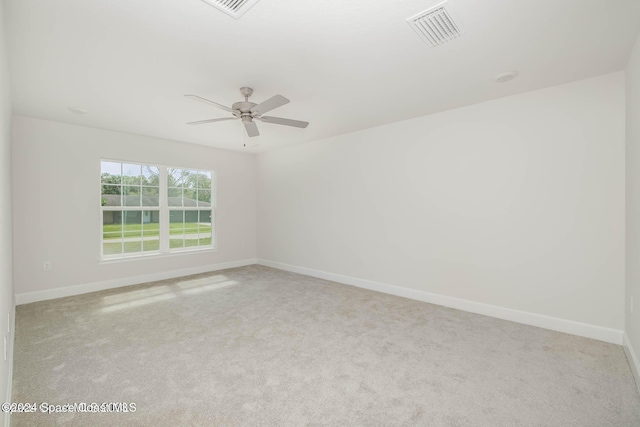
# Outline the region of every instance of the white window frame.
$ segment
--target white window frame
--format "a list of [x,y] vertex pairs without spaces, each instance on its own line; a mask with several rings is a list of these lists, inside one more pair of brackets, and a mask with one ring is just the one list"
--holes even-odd
[[[98,189],[100,200],[99,225],[100,261],[108,261],[129,260],[134,259],[208,251],[217,249],[217,216],[216,212],[217,200],[217,177],[215,171],[210,169],[164,165],[138,161],[101,158],[98,164]],[[210,207],[211,213],[211,245],[176,248],[170,248],[170,210],[192,211],[209,210],[205,207],[168,206],[168,169],[178,169],[202,172],[207,172],[211,174],[211,185],[210,189],[211,195]],[[102,206],[102,162],[108,162],[156,167],[159,171],[159,206]],[[129,211],[159,210],[159,250],[105,255],[104,250],[103,221],[104,211]]]

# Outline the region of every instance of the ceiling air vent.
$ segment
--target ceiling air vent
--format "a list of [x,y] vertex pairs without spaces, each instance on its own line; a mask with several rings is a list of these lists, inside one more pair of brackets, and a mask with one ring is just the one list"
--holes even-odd
[[455,21],[452,15],[444,6],[446,2],[443,2],[434,7],[420,13],[406,20],[425,42],[434,47],[454,39],[460,36],[464,33],[459,23]]
[[260,0],[201,0],[208,4],[237,19],[239,18]]

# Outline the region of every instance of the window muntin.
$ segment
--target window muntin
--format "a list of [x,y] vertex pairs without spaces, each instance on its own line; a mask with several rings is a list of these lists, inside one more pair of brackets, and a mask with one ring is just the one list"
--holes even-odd
[[101,164],[101,205],[102,215],[101,254],[103,259],[120,258],[159,253],[170,253],[201,249],[211,249],[214,245],[212,189],[213,171],[175,168],[163,166],[103,160]]

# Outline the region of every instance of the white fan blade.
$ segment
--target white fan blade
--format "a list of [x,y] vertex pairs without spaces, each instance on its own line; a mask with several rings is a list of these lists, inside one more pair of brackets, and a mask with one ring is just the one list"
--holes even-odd
[[261,115],[273,109],[277,108],[290,102],[288,99],[280,95],[276,95],[259,104],[254,106],[250,111],[256,115]]
[[185,95],[183,96],[188,97],[217,107],[229,112],[233,112],[233,110],[232,109],[228,107],[210,100],[194,95]]
[[259,136],[259,132],[256,123],[252,121],[248,121],[250,122],[243,122],[246,130],[249,137],[252,137]]
[[234,117],[231,118],[220,118],[204,120],[199,121],[189,122],[186,124],[192,125],[196,125],[210,123],[223,121],[232,120],[236,120],[240,118]]
[[265,122],[301,128],[305,128],[310,124],[307,122],[301,121],[283,118],[266,116],[259,117],[259,119]]

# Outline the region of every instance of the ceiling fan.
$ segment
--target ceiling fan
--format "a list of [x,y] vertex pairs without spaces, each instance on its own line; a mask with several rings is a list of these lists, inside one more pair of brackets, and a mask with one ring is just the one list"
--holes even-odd
[[307,122],[277,117],[263,116],[263,114],[290,102],[288,99],[280,95],[276,95],[259,104],[248,101],[254,90],[248,87],[241,87],[240,91],[245,100],[233,104],[231,108],[226,106],[195,95],[184,95],[187,97],[215,106],[228,112],[232,113],[233,117],[217,118],[186,123],[190,125],[196,125],[216,122],[230,120],[236,120],[241,119],[249,137],[254,137],[260,135],[256,124],[253,120],[259,120],[264,122],[301,128],[305,128],[310,124]]

